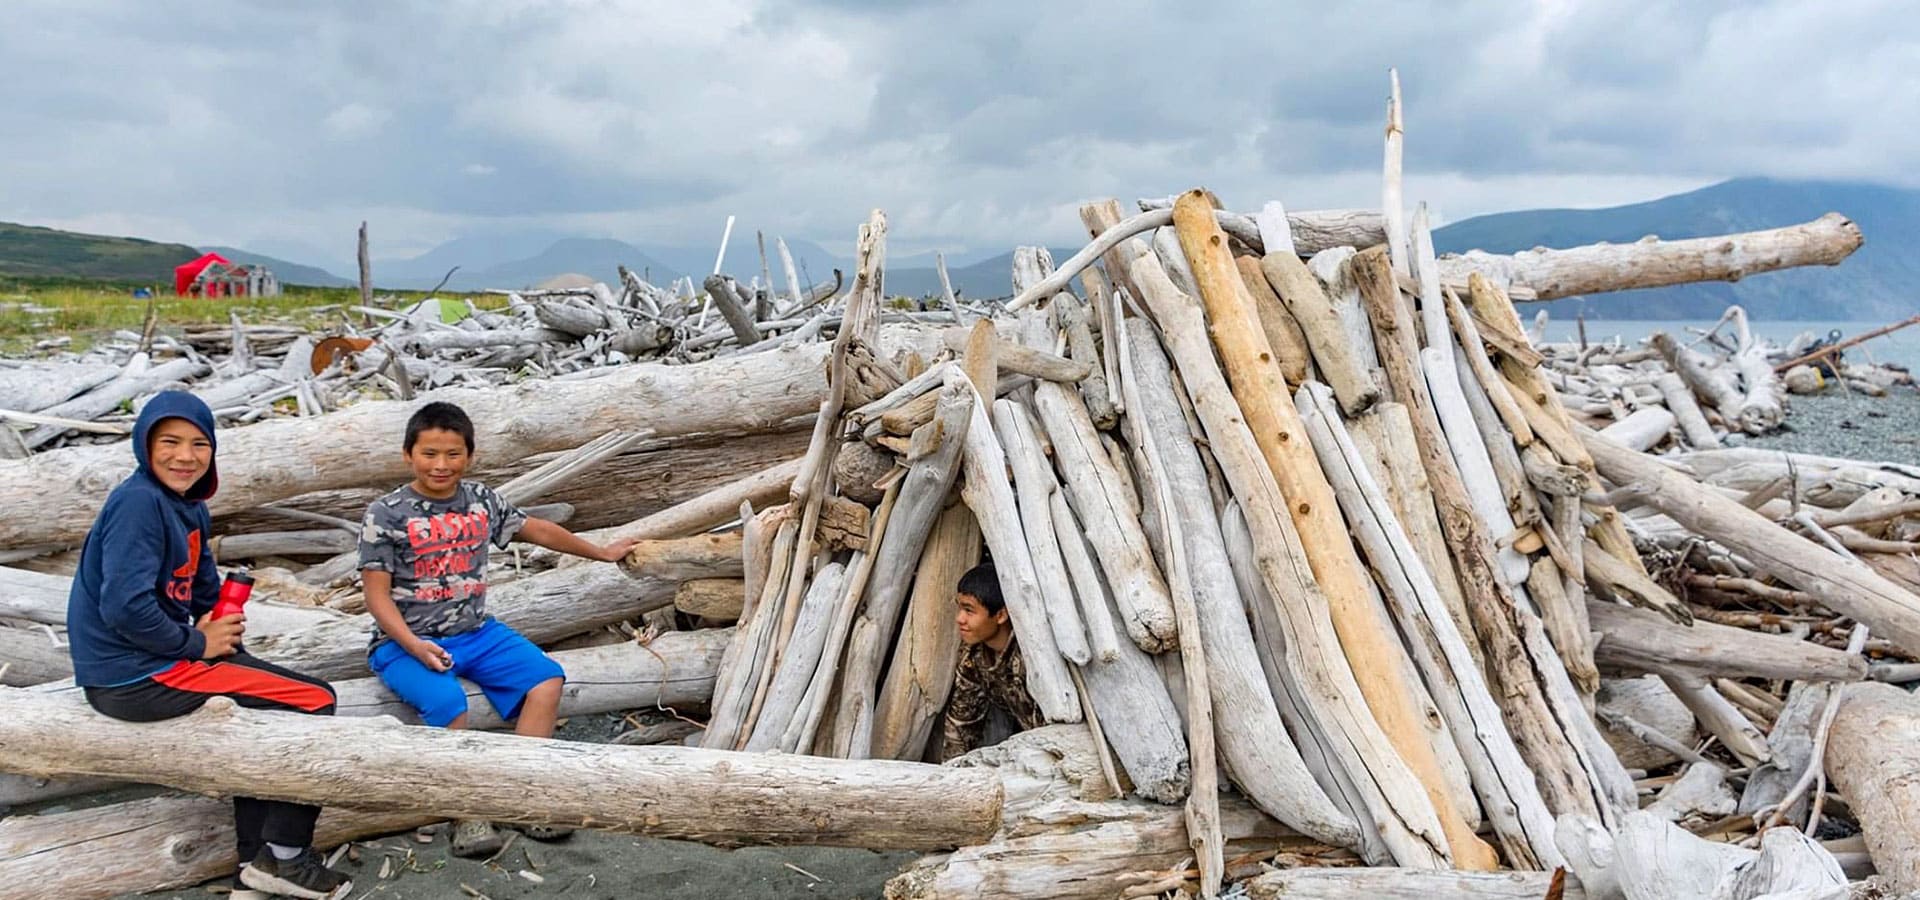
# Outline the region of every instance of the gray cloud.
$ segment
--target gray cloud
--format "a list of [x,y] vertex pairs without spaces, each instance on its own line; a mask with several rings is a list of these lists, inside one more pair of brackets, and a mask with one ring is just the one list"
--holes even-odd
[[868,208],[887,208],[900,252],[940,247],[959,253],[1077,238],[1076,201],[1168,192],[1203,182],[1237,205],[1278,197],[1295,207],[1375,205],[1387,67],[1399,66],[1407,97],[1409,194],[1451,218],[1503,208],[1624,202],[1744,173],[1912,182],[1920,144],[1920,27],[1892,1],[1633,4],[1571,0],[1544,3],[1152,4],[765,2],[563,4],[469,0],[337,4],[208,2],[184,21],[177,9],[135,0],[25,0],[0,38],[14,80],[0,96],[0,219],[130,231],[189,242],[336,247],[359,218],[371,219],[388,253],[418,250],[459,234],[535,229],[677,243],[706,243],[730,213],[743,225],[845,249]]

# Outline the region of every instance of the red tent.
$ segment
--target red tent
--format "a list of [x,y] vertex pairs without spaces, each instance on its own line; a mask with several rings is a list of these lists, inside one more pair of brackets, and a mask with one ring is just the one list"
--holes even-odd
[[215,253],[208,253],[190,262],[175,267],[175,282],[176,294],[180,296],[188,296],[191,285],[208,266],[217,263],[223,265],[231,265],[230,261]]

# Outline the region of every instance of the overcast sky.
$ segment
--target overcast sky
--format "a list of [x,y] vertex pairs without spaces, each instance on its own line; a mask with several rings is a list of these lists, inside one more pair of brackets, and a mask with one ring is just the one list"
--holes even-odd
[[410,2],[11,0],[0,44],[8,81],[0,96],[0,220],[275,252],[333,265],[350,258],[353,227],[370,219],[378,257],[409,256],[460,234],[539,228],[642,242],[714,243],[728,213],[744,228],[815,240],[844,254],[868,208],[888,210],[896,253],[940,247],[959,254],[1081,239],[1074,204],[1098,196],[1132,198],[1205,184],[1236,208],[1278,198],[1292,207],[1377,207],[1388,67],[1399,67],[1406,95],[1408,200],[1428,200],[1444,220],[1519,207],[1604,205],[1640,200],[1746,174],[1920,183],[1920,25],[1909,3],[1837,0],[1765,2],[1155,3],[752,2],[421,0]]

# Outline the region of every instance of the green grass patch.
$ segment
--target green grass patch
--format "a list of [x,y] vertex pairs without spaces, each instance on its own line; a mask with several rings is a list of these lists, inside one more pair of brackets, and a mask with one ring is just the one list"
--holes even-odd
[[[233,310],[248,324],[283,324],[323,331],[344,324],[349,308],[359,304],[359,292],[353,288],[286,287],[282,296],[208,299],[176,296],[169,290],[150,300],[132,297],[132,285],[82,282],[57,279],[0,279],[0,353],[19,353],[39,341],[67,335],[75,339],[71,349],[80,350],[118,330],[138,331],[144,326],[150,303],[157,315],[157,331],[178,335],[188,325],[225,324]],[[375,306],[400,308],[428,297],[425,291],[379,293]],[[505,296],[482,294],[469,298],[482,309],[499,309],[507,305]],[[442,297],[444,301],[458,303],[461,297]]]

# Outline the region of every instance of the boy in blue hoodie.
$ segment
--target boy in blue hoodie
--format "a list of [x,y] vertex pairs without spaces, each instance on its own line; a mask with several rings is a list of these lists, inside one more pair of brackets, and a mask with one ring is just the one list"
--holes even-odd
[[[151,722],[187,715],[215,696],[226,696],[244,707],[332,715],[336,698],[328,683],[256,659],[240,646],[245,614],[210,620],[220,585],[210,546],[210,516],[204,501],[217,489],[213,414],[204,402],[191,394],[176,391],[159,393],[142,409],[132,436],[137,469],[111,493],[86,539],[69,598],[68,634],[76,681],[95,710],[124,721]],[[352,885],[346,877],[325,867],[310,845],[319,807],[288,802],[234,797],[240,882],[256,890],[312,900],[342,896]]]

